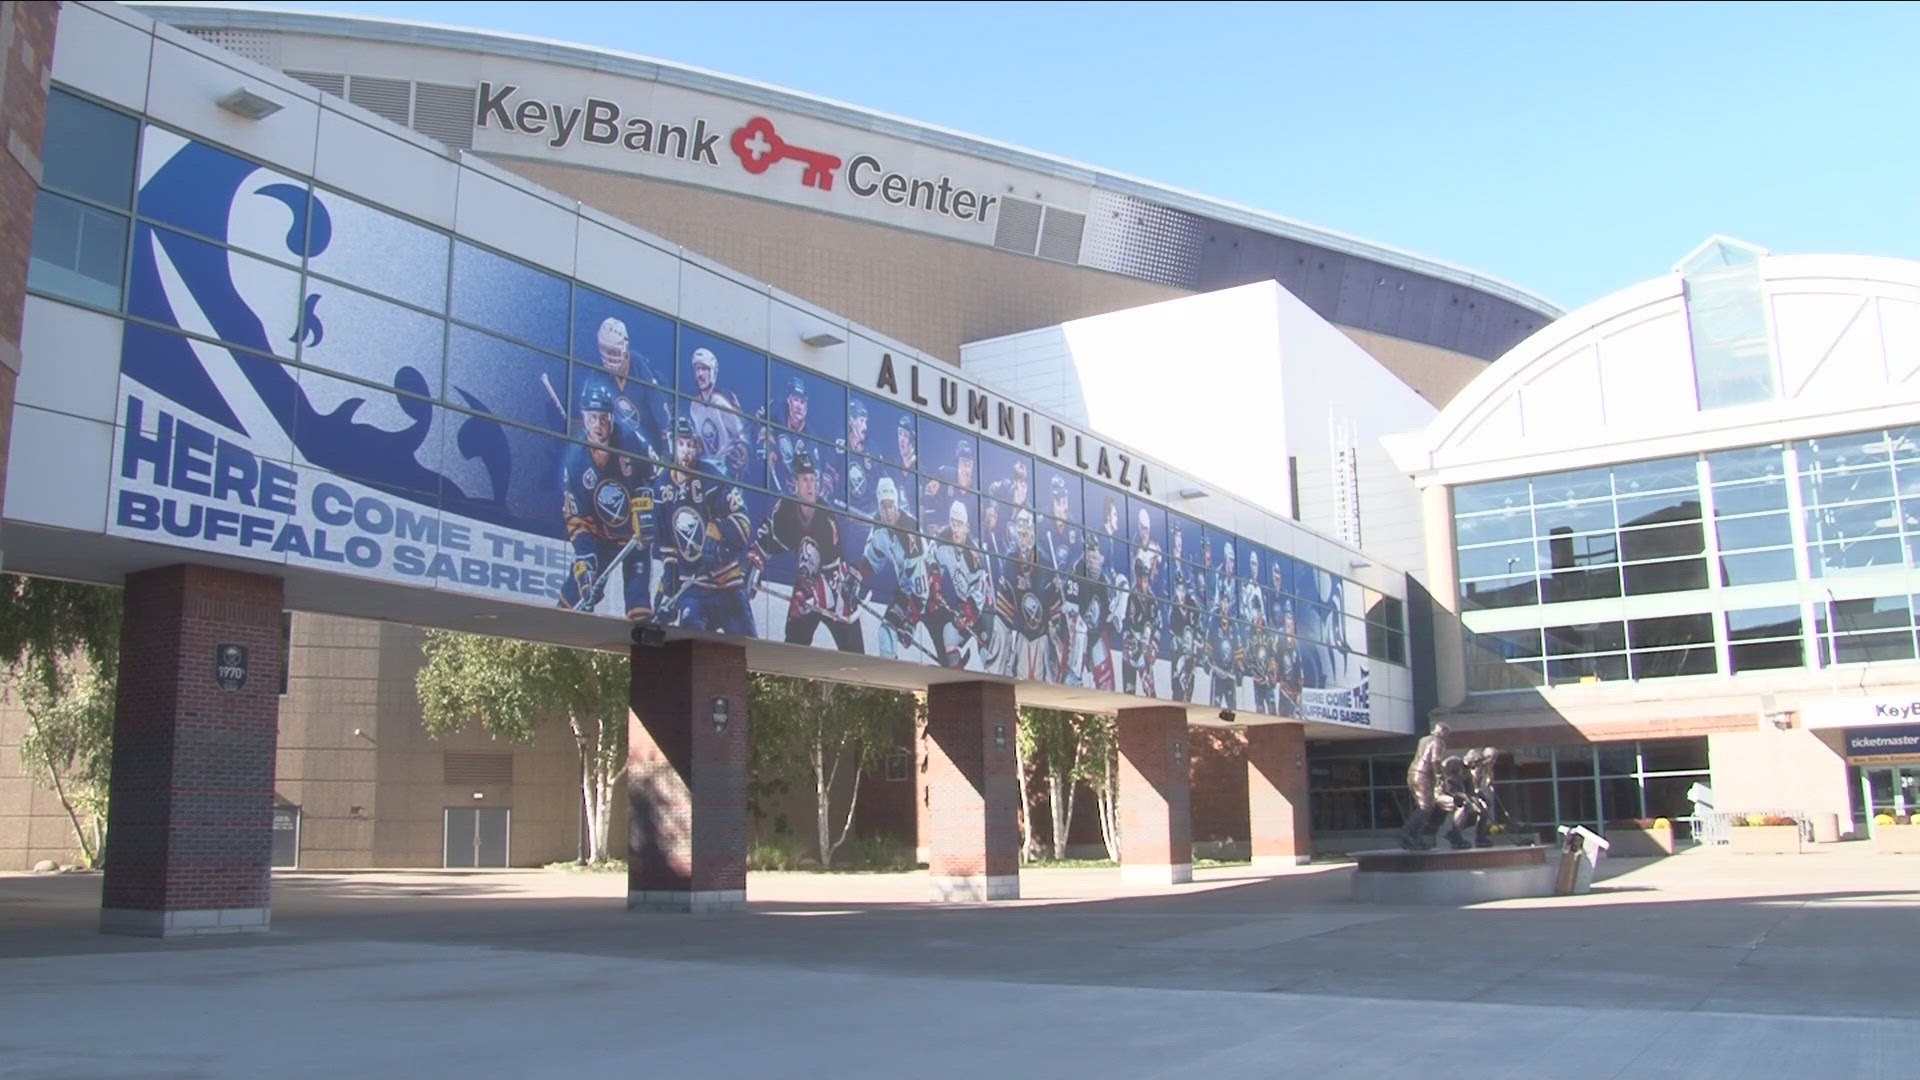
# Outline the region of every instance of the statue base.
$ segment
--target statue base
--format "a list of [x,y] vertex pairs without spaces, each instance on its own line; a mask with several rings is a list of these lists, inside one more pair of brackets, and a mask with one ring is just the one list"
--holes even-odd
[[[1359,852],[1352,880],[1352,897],[1358,902],[1397,904],[1466,903],[1554,895],[1560,851],[1548,846],[1415,850],[1392,849]],[[1587,892],[1591,885],[1591,870],[1584,866],[1574,891]]]

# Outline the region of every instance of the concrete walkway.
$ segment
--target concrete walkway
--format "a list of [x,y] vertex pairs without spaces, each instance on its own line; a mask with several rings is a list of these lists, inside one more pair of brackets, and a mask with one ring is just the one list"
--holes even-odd
[[1193,885],[1123,890],[1115,870],[1027,871],[1021,902],[931,906],[924,875],[753,875],[748,913],[709,916],[627,915],[622,877],[519,871],[442,871],[280,875],[272,936],[173,942],[105,937],[92,932],[97,876],[0,876],[0,1076],[69,1077],[982,1077],[1329,1077],[1467,1073],[1479,1077],[1739,1077],[1910,1076],[1920,1072],[1920,857],[1882,856],[1847,845],[1795,858],[1695,852],[1662,861],[1608,861],[1594,895],[1448,908],[1377,907],[1347,901],[1347,868],[1313,867],[1275,878],[1232,868],[1202,871]]

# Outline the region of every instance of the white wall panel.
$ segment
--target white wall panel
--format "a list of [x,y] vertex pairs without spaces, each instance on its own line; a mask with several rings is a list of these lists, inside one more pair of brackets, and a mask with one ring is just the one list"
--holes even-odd
[[397,212],[449,229],[455,225],[460,169],[453,158],[392,134],[332,107],[323,107],[319,115],[316,179]]
[[9,450],[9,464],[37,466],[8,468],[5,514],[8,519],[97,533],[105,530],[114,428],[108,424],[18,404],[13,413]]
[[[314,167],[319,91],[253,69],[242,71],[245,61],[163,25],[157,27],[148,88],[148,109],[155,118],[294,172],[311,174]],[[280,110],[260,120],[246,120],[218,107],[217,100],[243,87],[282,105]]]
[[59,46],[55,51],[52,67],[52,80],[137,111],[146,105],[153,39],[152,34],[86,5],[69,3],[61,9],[57,31]]
[[755,288],[689,258],[681,263],[681,315],[688,321],[762,351],[767,348],[770,299],[766,287]]
[[556,273],[570,275],[573,271],[578,216],[573,212],[469,166],[461,169],[455,224],[461,235],[539,264]]
[[22,339],[22,362],[15,403],[110,423],[115,422],[123,321],[115,317],[30,295],[26,300]]
[[576,274],[581,280],[612,295],[669,315],[678,315],[680,308],[680,260],[677,255],[591,220],[581,220],[579,227]]

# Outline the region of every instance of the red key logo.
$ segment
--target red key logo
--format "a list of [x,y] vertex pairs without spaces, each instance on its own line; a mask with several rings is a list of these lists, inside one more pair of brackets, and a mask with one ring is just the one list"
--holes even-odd
[[763,117],[755,117],[731,134],[730,146],[746,170],[755,175],[762,174],[778,161],[789,159],[799,161],[804,167],[801,184],[831,191],[835,171],[842,165],[842,159],[837,156],[788,144],[777,135],[771,122]]

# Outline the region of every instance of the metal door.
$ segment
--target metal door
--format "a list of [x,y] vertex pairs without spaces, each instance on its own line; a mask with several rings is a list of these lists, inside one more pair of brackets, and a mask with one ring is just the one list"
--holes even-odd
[[444,865],[448,867],[507,867],[510,833],[510,808],[446,808],[445,815]]

